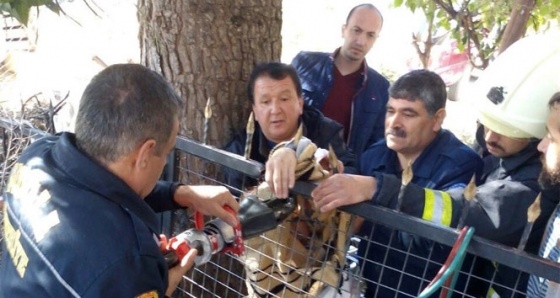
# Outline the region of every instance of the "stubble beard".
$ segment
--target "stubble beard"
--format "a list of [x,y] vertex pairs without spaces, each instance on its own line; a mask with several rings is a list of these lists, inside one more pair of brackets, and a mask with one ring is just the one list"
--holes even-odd
[[546,165],[543,165],[543,168],[539,176],[539,183],[542,189],[556,188],[560,189],[560,163],[557,163],[554,168],[550,170],[546,168]]

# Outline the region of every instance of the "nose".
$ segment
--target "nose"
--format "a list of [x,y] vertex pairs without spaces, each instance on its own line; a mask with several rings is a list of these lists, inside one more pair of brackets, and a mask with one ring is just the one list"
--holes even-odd
[[488,129],[484,129],[486,130],[485,135],[485,142],[488,143],[499,143],[500,138],[501,140],[501,135],[495,132]]
[[550,139],[548,137],[544,137],[539,143],[537,148],[538,148],[539,151],[544,154],[547,150],[550,143]]
[[276,100],[272,100],[272,102],[270,112],[273,114],[279,113],[281,110],[281,106],[280,101]]
[[365,34],[358,34],[356,38],[356,44],[361,46],[365,44],[366,37]]
[[388,128],[402,127],[401,126],[401,121],[400,116],[396,113],[390,115],[386,115],[386,122],[385,126]]

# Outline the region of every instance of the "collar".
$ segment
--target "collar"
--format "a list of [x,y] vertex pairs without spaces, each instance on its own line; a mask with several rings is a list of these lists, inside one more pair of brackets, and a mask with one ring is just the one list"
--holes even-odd
[[414,175],[423,178],[427,178],[431,177],[433,166],[425,166],[427,165],[431,165],[436,158],[442,153],[441,150],[436,149],[442,148],[440,144],[444,142],[444,135],[450,134],[445,129],[441,129],[430,143],[422,152],[414,162],[413,167]]
[[532,141],[522,150],[516,154],[508,157],[502,158],[500,161],[500,165],[507,173],[511,172],[520,167],[524,165],[531,159],[540,154],[537,148],[539,141]]
[[[258,151],[260,155],[264,158],[264,162],[269,159],[268,158],[270,152],[277,144],[273,142],[268,140],[263,133],[258,122],[255,121],[255,134],[258,135]],[[303,120],[302,121],[303,113],[302,116],[300,116],[298,125],[303,125],[303,136],[307,136],[307,129],[305,124]]]
[[[435,160],[435,157],[441,153],[433,149],[438,148],[439,144],[443,138],[445,130],[441,129],[438,133],[434,139],[422,152],[414,162],[412,168],[415,177],[425,178],[429,178],[431,175],[432,167],[426,165],[431,165],[431,161]],[[384,164],[385,170],[387,173],[397,175],[400,179],[402,171],[398,158],[397,152],[387,147],[387,149],[384,155],[378,158],[380,158],[385,161]],[[387,140],[383,140],[384,146],[387,146],[386,141]]]
[[[367,72],[368,68],[367,63],[365,57],[362,62],[361,70],[362,68],[361,74],[364,79],[362,85],[364,85],[367,79]],[[339,48],[335,49],[335,51],[329,55],[329,59],[330,57],[332,64],[333,62],[333,67],[335,67],[334,62],[335,58],[339,55],[341,48],[340,46]]]
[[63,133],[54,137],[56,139],[52,151],[54,162],[63,172],[68,182],[80,188],[98,195],[119,205],[124,209],[140,218],[154,233],[158,233],[159,229],[159,224],[155,212],[121,179],[93,160],[75,146],[75,135],[71,133]]

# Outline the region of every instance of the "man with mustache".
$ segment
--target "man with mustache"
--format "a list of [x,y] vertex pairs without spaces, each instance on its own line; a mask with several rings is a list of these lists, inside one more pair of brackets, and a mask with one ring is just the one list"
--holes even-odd
[[389,86],[388,80],[366,64],[365,57],[379,36],[383,23],[383,18],[380,12],[373,4],[359,4],[351,9],[347,17],[346,23],[342,27],[343,45],[332,53],[302,51],[293,59],[292,64],[296,70],[302,82],[304,103],[320,110],[328,117],[342,124],[344,128],[344,138],[348,145],[358,157],[370,145],[383,138],[385,108],[388,98],[387,90]]
[[[544,154],[543,159],[543,169],[539,181],[544,189],[560,189],[560,92],[556,92],[550,100],[548,104],[550,111],[547,122],[547,129],[548,133],[539,144],[538,149]],[[543,240],[540,247],[539,256],[549,259],[555,262],[560,262],[560,203],[560,197],[556,197],[556,207],[549,220]],[[560,297],[560,284],[532,275],[529,280],[527,292],[528,297]]]
[[[422,186],[440,190],[446,190],[459,187],[464,187],[475,174],[479,176],[482,169],[482,160],[474,151],[458,139],[449,131],[441,128],[446,114],[445,105],[447,100],[445,83],[436,73],[426,70],[414,70],[398,78],[389,89],[389,98],[385,120],[385,140],[380,141],[365,151],[360,160],[360,174],[375,177],[380,173],[393,175],[401,180],[404,169],[410,167],[414,176],[411,182]],[[362,275],[368,282],[366,297],[390,297],[397,291],[413,294],[422,286],[417,276],[433,277],[440,268],[428,260],[441,263],[449,251],[447,247],[367,221],[361,223],[361,219],[356,219],[357,225],[361,225],[358,234],[373,240],[375,244],[364,241],[360,242],[358,253],[365,264]],[[400,269],[407,256],[399,251],[407,251],[410,246],[414,254],[420,257],[409,261],[405,271],[385,269],[381,275],[382,267],[375,264],[382,264],[385,258],[385,266]],[[447,224],[443,219],[439,224]],[[398,283],[402,279],[400,287]]]

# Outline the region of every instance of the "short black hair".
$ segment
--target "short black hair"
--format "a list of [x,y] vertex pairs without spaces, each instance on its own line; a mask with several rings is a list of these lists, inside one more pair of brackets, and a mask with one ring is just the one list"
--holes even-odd
[[77,116],[75,132],[77,146],[91,157],[102,163],[113,162],[131,152],[142,142],[148,139],[154,139],[156,143],[156,150],[158,154],[165,154],[164,149],[168,142],[174,126],[174,121],[179,119],[184,103],[182,99],[163,76],[139,64],[114,64],[104,69],[91,80],[82,95]]
[[248,90],[248,98],[251,104],[254,104],[254,88],[255,82],[258,78],[263,77],[269,77],[275,80],[282,80],[287,77],[290,77],[294,84],[298,97],[302,97],[302,89],[300,80],[295,69],[290,65],[278,62],[265,62],[255,66],[251,74],[249,79]]
[[419,70],[414,70],[400,77],[393,83],[389,89],[389,97],[397,99],[404,99],[410,101],[414,101],[419,100],[423,102],[425,107],[429,114],[433,116],[440,108],[445,108],[447,97],[446,85],[440,76],[434,72],[424,69],[417,69]]

